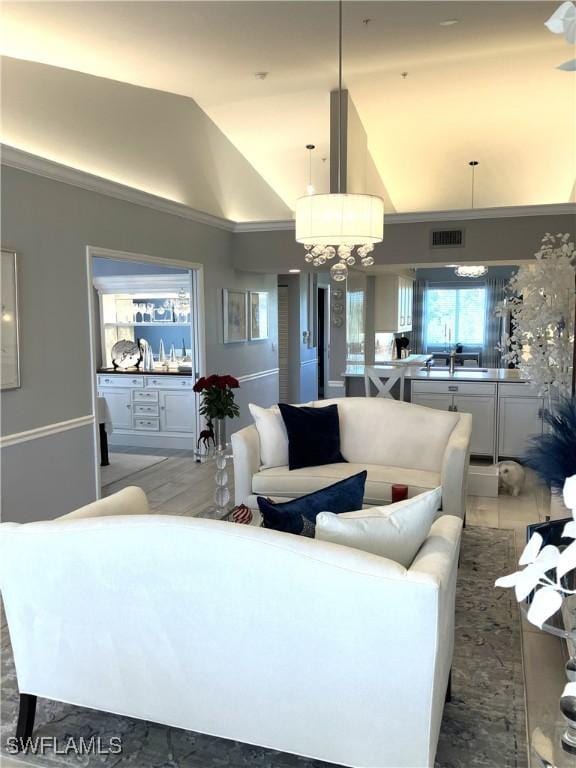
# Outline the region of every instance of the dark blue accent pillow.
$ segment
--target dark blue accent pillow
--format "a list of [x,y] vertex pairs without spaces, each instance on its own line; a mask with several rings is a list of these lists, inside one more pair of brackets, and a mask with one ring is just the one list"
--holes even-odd
[[304,406],[298,407],[280,403],[279,408],[287,430],[289,454],[289,470],[334,463],[340,463],[345,461],[340,451],[340,435],[338,409],[336,404],[318,408]]
[[317,515],[323,511],[327,511],[338,514],[362,509],[367,471],[365,470],[357,474],[317,491],[284,503],[274,503],[263,497],[257,497],[258,505],[263,518],[263,527],[294,534],[314,537],[316,520]]

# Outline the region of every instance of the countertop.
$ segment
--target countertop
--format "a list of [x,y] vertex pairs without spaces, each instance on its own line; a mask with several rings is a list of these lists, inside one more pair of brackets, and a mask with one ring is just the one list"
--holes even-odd
[[[448,370],[438,370],[431,367],[430,371],[424,371],[412,366],[406,366],[405,379],[410,380],[420,380],[441,381],[452,380],[482,382],[524,383],[528,380],[516,369],[507,369],[503,368],[478,370],[471,367],[458,367],[452,376]],[[364,365],[349,365],[342,375],[346,378],[364,378]],[[386,369],[392,366],[375,365],[376,368],[382,368],[383,378],[387,378]]]
[[98,374],[113,375],[132,375],[155,376],[192,376],[192,370],[187,370],[183,371],[177,370],[143,370],[136,368],[121,369],[107,368],[99,368],[97,371]]

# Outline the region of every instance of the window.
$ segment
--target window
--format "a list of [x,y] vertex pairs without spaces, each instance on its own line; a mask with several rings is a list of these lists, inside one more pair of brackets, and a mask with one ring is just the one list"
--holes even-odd
[[425,296],[424,333],[426,348],[438,348],[445,349],[451,344],[461,344],[466,347],[480,347],[484,346],[486,303],[486,287],[459,288],[437,287],[428,287]]
[[347,292],[346,301],[346,329],[347,361],[353,363],[363,363],[365,350],[364,341],[365,337],[364,330],[364,290],[353,290]]

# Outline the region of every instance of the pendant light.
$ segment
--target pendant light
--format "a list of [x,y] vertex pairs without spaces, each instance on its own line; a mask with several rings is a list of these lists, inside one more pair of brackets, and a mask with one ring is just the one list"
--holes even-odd
[[[478,278],[484,276],[488,270],[486,266],[460,265],[455,268],[455,273],[458,277],[469,278]],[[475,179],[475,168],[479,165],[478,161],[473,160],[468,163],[471,168],[472,173],[471,186],[471,208],[474,209]]]
[[356,264],[355,248],[363,266],[369,267],[375,263],[371,254],[375,244],[383,240],[384,213],[383,199],[374,195],[342,192],[341,142],[342,134],[342,0],[339,0],[339,70],[338,93],[338,148],[337,165],[338,193],[310,194],[298,199],[296,205],[296,241],[304,245],[306,250],[305,261],[319,267],[337,256],[338,260],[331,267],[331,277],[338,282],[346,280],[349,266]]

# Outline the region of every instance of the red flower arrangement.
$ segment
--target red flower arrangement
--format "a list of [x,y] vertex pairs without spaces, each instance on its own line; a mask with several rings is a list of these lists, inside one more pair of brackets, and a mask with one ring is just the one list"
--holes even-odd
[[193,390],[198,393],[209,389],[213,387],[216,387],[220,389],[224,389],[227,387],[232,389],[240,387],[238,380],[234,377],[230,375],[225,375],[221,376],[214,374],[207,377],[200,377],[194,385]]
[[194,392],[202,394],[202,402],[199,410],[200,414],[206,417],[209,424],[215,419],[233,418],[239,415],[239,409],[234,400],[234,394],[232,390],[240,387],[238,380],[230,375],[218,375],[214,374],[207,377],[200,377],[193,387]]

